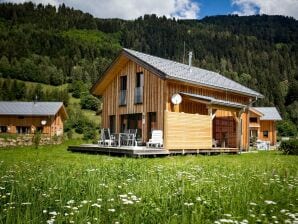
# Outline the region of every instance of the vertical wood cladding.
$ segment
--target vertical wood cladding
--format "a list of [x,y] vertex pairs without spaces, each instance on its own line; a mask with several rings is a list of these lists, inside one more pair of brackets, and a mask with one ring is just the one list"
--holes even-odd
[[[109,116],[116,115],[116,132],[120,132],[120,115],[125,114],[131,114],[142,113],[145,120],[144,125],[143,123],[142,140],[146,142],[149,136],[147,136],[148,114],[150,112],[156,112],[157,126],[158,129],[163,129],[163,103],[164,81],[160,78],[132,61],[128,61],[126,65],[117,73],[112,81],[105,90],[102,96],[103,101],[102,122],[102,127],[109,128]],[[139,104],[135,104],[134,102],[136,82],[136,74],[142,71],[144,75],[143,98],[143,103]],[[127,86],[126,101],[128,103],[124,106],[119,106],[120,78],[123,75],[127,76]]]

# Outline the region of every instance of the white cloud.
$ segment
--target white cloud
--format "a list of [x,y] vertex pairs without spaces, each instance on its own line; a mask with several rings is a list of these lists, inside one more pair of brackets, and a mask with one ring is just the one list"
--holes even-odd
[[[89,13],[99,18],[111,18],[134,19],[145,14],[156,14],[160,16],[174,17],[184,19],[193,19],[198,18],[199,10],[199,4],[192,0],[30,0],[36,4],[40,3],[53,5],[57,6],[63,3],[69,7],[73,7]],[[28,0],[0,0],[0,2],[6,1],[10,2],[19,3],[25,2]]]
[[245,15],[261,14],[276,15],[281,15],[294,17],[294,18],[298,19],[298,0],[232,0],[232,4],[238,6],[240,10],[233,12],[234,14]]

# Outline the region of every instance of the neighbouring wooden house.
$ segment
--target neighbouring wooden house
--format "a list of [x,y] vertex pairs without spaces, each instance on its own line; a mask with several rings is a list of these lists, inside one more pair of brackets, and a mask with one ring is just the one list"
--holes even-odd
[[282,120],[282,119],[279,113],[275,107],[251,107],[249,110],[249,125],[250,137],[264,141],[268,141],[272,145],[276,145],[277,141],[276,121]]
[[59,136],[63,134],[63,122],[68,116],[64,106],[62,102],[16,102],[0,101],[0,133],[19,134],[34,134],[38,129],[42,134],[50,136],[50,137],[55,135]]
[[124,48],[118,56],[91,89],[92,94],[102,97],[102,127],[109,128],[114,133],[122,132],[126,129],[138,129],[138,138],[143,144],[150,138],[152,129],[164,130],[164,147],[169,150],[191,150],[210,149],[217,147],[236,149],[248,149],[250,133],[249,120],[249,110],[253,102],[263,97],[261,94],[215,72],[210,71],[191,66],[191,59],[189,65],[184,64]]

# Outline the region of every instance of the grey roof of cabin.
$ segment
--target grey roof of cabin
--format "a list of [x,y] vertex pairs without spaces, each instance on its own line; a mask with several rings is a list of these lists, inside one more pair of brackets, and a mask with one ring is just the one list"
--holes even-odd
[[129,54],[161,72],[165,77],[169,79],[173,79],[197,84],[209,87],[227,90],[238,93],[241,93],[245,95],[253,96],[262,98],[263,95],[234,81],[221,75],[218,73],[196,67],[193,66],[189,67],[189,65],[184,64],[170,60],[150,55],[136,51],[124,48],[123,50]]
[[16,102],[0,101],[0,115],[12,115],[33,116],[44,116],[55,115],[63,105],[63,103],[61,102]]
[[179,93],[182,95],[188,96],[190,97],[203,100],[205,101],[209,101],[210,104],[225,106],[237,108],[243,108],[246,106],[243,104],[237,103],[229,101],[217,99],[213,97],[205,96],[197,94],[188,93],[182,92]]
[[262,113],[264,115],[260,117],[260,120],[282,120],[282,119],[279,113],[276,108],[277,107],[254,107],[252,108]]

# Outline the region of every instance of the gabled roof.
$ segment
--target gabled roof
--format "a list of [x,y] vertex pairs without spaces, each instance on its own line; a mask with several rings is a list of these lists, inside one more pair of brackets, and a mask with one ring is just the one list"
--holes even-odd
[[276,108],[277,107],[252,107],[253,109],[258,111],[262,113],[264,115],[260,117],[260,120],[282,120],[282,119],[279,113]]
[[188,65],[154,56],[136,51],[128,49],[123,48],[122,52],[118,56],[93,87],[92,86],[91,92],[96,95],[96,89],[100,89],[99,93],[104,89],[108,82],[105,78],[113,69],[117,63],[124,65],[126,61],[123,58],[123,56],[132,60],[139,64],[145,68],[158,75],[162,78],[167,79],[182,81],[188,83],[212,88],[231,91],[232,92],[239,93],[245,95],[261,98],[263,98],[263,95],[238,83],[215,72],[210,71],[193,66],[189,67]]
[[246,107],[246,105],[229,101],[217,99],[213,97],[205,96],[197,94],[188,93],[182,92],[180,92],[180,94],[186,96],[200,100],[204,102],[204,101],[208,103],[209,104],[213,105],[224,106],[229,107],[242,109],[242,108]]
[[221,75],[218,73],[211,71],[192,66],[191,66],[170,60],[146,54],[136,51],[124,48],[123,51],[136,58],[158,70],[165,78],[178,80],[181,81],[193,83],[213,88],[228,90],[234,92],[241,93],[245,95],[253,96],[261,98],[263,97],[263,95],[234,81]]
[[63,109],[64,116],[67,117],[67,115],[66,111],[62,102],[26,102],[6,101],[0,101],[0,115],[11,115],[32,116],[52,116],[56,115],[59,111],[61,109]]

